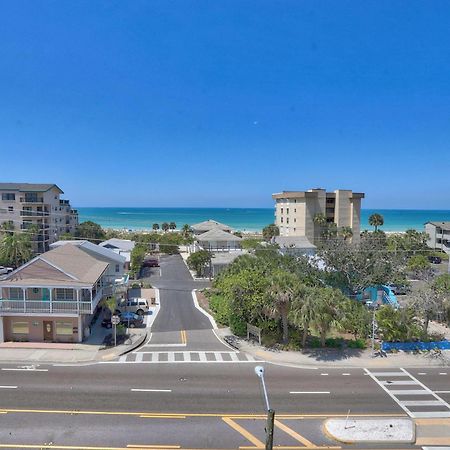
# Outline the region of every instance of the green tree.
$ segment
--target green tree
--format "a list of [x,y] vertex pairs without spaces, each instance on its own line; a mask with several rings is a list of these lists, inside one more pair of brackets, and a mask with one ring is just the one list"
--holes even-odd
[[422,279],[428,279],[432,275],[431,270],[431,265],[427,257],[423,255],[414,255],[409,259],[407,267],[409,271],[413,273],[417,278]]
[[376,313],[376,318],[379,332],[383,340],[388,341],[407,341],[420,337],[422,333],[418,325],[414,310],[410,307],[400,309],[396,309],[389,305],[383,305]]
[[344,240],[345,241],[353,237],[353,232],[352,228],[348,226],[343,226],[345,227],[341,227],[338,231],[338,233]]
[[105,239],[106,236],[104,231],[100,225],[94,222],[90,221],[87,221],[80,223],[76,229],[75,233],[75,237],[88,240],[94,243],[97,243]]
[[14,225],[12,221],[4,221],[6,222],[2,222],[0,226],[0,234],[12,234],[12,233],[14,230]]
[[321,346],[324,347],[327,335],[333,326],[337,324],[339,320],[339,311],[336,299],[343,295],[335,289],[325,287],[327,288],[321,288],[315,289],[316,305],[313,311],[312,324],[319,333]]
[[175,230],[176,228],[176,223],[172,221],[172,222],[169,223],[169,229],[171,230]]
[[280,232],[278,226],[277,226],[274,224],[270,224],[263,228],[262,232],[264,240],[269,241],[274,237],[279,236]]
[[261,244],[262,240],[258,238],[244,238],[241,242],[241,248],[244,249],[253,250],[262,248]]
[[160,227],[158,223],[154,223],[152,226],[152,229],[156,231],[160,229]]
[[0,258],[4,264],[13,266],[15,268],[28,261],[32,255],[32,247],[30,235],[23,233],[15,233],[9,234],[3,234],[0,247]]
[[117,300],[115,296],[111,296],[111,297],[104,298],[101,303],[101,304],[103,308],[104,309],[109,312],[110,317],[111,316],[115,313],[117,306]]
[[209,266],[211,261],[211,257],[212,257],[211,253],[205,250],[201,250],[193,253],[187,258],[187,263],[190,269],[195,270],[198,277],[204,276],[205,268]]
[[368,337],[370,333],[372,319],[370,311],[364,305],[357,301],[343,297],[340,302],[340,309],[342,314],[337,325],[340,330],[350,333],[354,336],[355,340],[359,337],[364,339]]
[[289,322],[302,330],[302,347],[305,348],[311,324],[314,318],[314,313],[316,305],[316,289],[299,283],[297,286],[295,293],[296,294],[292,303],[289,315]]
[[445,310],[445,304],[443,296],[435,289],[434,289],[432,284],[428,284],[413,292],[410,305],[418,315],[422,321],[424,335],[427,335],[428,331],[429,321],[438,317],[442,316]]
[[181,233],[184,239],[187,239],[191,237],[193,233],[191,228],[189,224],[184,224],[181,230]]
[[291,273],[281,270],[277,270],[272,275],[269,282],[268,299],[266,310],[268,313],[269,317],[281,320],[282,328],[282,342],[286,344],[289,338],[288,315],[290,310],[291,304],[295,296],[298,282],[297,278]]
[[378,231],[378,227],[383,226],[384,224],[384,219],[382,215],[378,213],[375,213],[369,216],[369,225],[373,226],[375,232]]
[[167,232],[168,231],[170,227],[168,223],[167,222],[163,222],[165,223],[162,223],[161,227],[164,232]]

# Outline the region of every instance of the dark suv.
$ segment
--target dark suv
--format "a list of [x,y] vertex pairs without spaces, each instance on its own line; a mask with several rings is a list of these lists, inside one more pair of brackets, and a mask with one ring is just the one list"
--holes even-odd
[[433,264],[441,264],[442,260],[442,258],[438,256],[428,256],[428,260]]
[[148,258],[143,261],[142,267],[159,267],[159,262],[158,258]]

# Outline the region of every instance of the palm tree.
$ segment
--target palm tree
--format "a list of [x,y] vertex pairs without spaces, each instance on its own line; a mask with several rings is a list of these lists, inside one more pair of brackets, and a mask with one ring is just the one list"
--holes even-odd
[[346,226],[339,228],[339,233],[345,241],[353,236],[353,232],[351,227],[347,226]]
[[192,230],[189,224],[184,224],[181,230],[181,235],[182,233],[183,238],[188,238],[192,234]]
[[328,223],[325,214],[321,213],[316,213],[313,219],[314,224],[318,225],[319,229],[319,235],[321,238],[324,237]]
[[152,226],[152,228],[155,232],[156,231],[160,229],[160,227],[158,223],[154,223]]
[[8,234],[12,234],[14,227],[13,223],[8,221],[4,221],[0,226],[0,234],[4,234],[2,233]]
[[1,242],[0,253],[1,259],[16,268],[31,258],[32,254],[32,250],[31,239],[29,235],[22,233],[17,233],[13,234],[5,234]]
[[370,216],[368,221],[370,225],[374,227],[374,231],[377,232],[379,226],[383,226],[384,224],[384,219],[382,215],[378,213],[375,213]]
[[269,316],[276,318],[278,316],[281,320],[283,333],[282,342],[286,344],[289,338],[288,317],[291,304],[294,298],[297,282],[296,276],[291,273],[282,270],[278,270],[271,276],[269,291],[268,290],[269,301],[268,306]]
[[169,228],[171,230],[175,230],[176,228],[176,223],[172,221],[171,223],[170,221]]
[[335,289],[330,288],[320,288],[316,290],[316,300],[315,307],[313,311],[312,325],[316,328],[319,333],[321,345],[324,348],[326,337],[331,328],[336,322],[338,318],[338,311],[336,307],[335,297],[338,295]]
[[294,325],[302,329],[302,348],[305,348],[307,339],[309,332],[310,325],[314,317],[315,301],[315,289],[299,284],[295,293],[295,298],[291,306],[291,310],[289,315],[289,319],[292,323]]
[[169,224],[167,222],[163,222],[165,223],[162,223],[161,227],[164,232],[167,232],[169,229]]

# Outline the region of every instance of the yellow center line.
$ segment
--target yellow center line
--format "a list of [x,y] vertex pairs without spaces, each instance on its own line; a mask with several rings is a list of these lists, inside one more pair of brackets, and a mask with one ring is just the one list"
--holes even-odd
[[315,445],[307,439],[302,436],[293,430],[277,420],[274,420],[274,423],[276,427],[277,427],[289,435],[296,440],[308,447],[315,447]]
[[181,330],[180,332],[181,338],[181,342],[182,344],[186,344],[187,342],[187,337],[186,332],[185,330]]
[[144,414],[139,416],[141,418],[153,418],[172,419],[186,419],[186,416],[182,415],[166,415],[148,414]]
[[226,423],[232,428],[239,433],[254,445],[254,446],[264,448],[264,444],[257,437],[252,434],[235,422],[230,418],[226,417],[223,417],[222,420]]
[[141,449],[178,449],[182,447],[179,445],[138,445],[131,444],[127,445],[128,448]]

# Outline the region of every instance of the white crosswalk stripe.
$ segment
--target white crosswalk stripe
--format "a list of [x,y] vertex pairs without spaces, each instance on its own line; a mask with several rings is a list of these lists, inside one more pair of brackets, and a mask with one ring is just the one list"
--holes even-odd
[[[392,372],[380,372],[365,370],[365,372],[397,403],[411,418],[439,418],[450,417],[450,405],[424,384],[408,372],[401,368],[400,371]],[[406,389],[401,389],[403,385]]]
[[141,352],[137,351],[122,355],[117,361],[105,361],[100,363],[105,364],[130,364],[134,363],[145,364],[158,363],[160,364],[195,363],[250,363],[258,361],[253,356],[238,352],[199,351],[177,351],[167,352],[161,351],[149,352],[143,351]]

